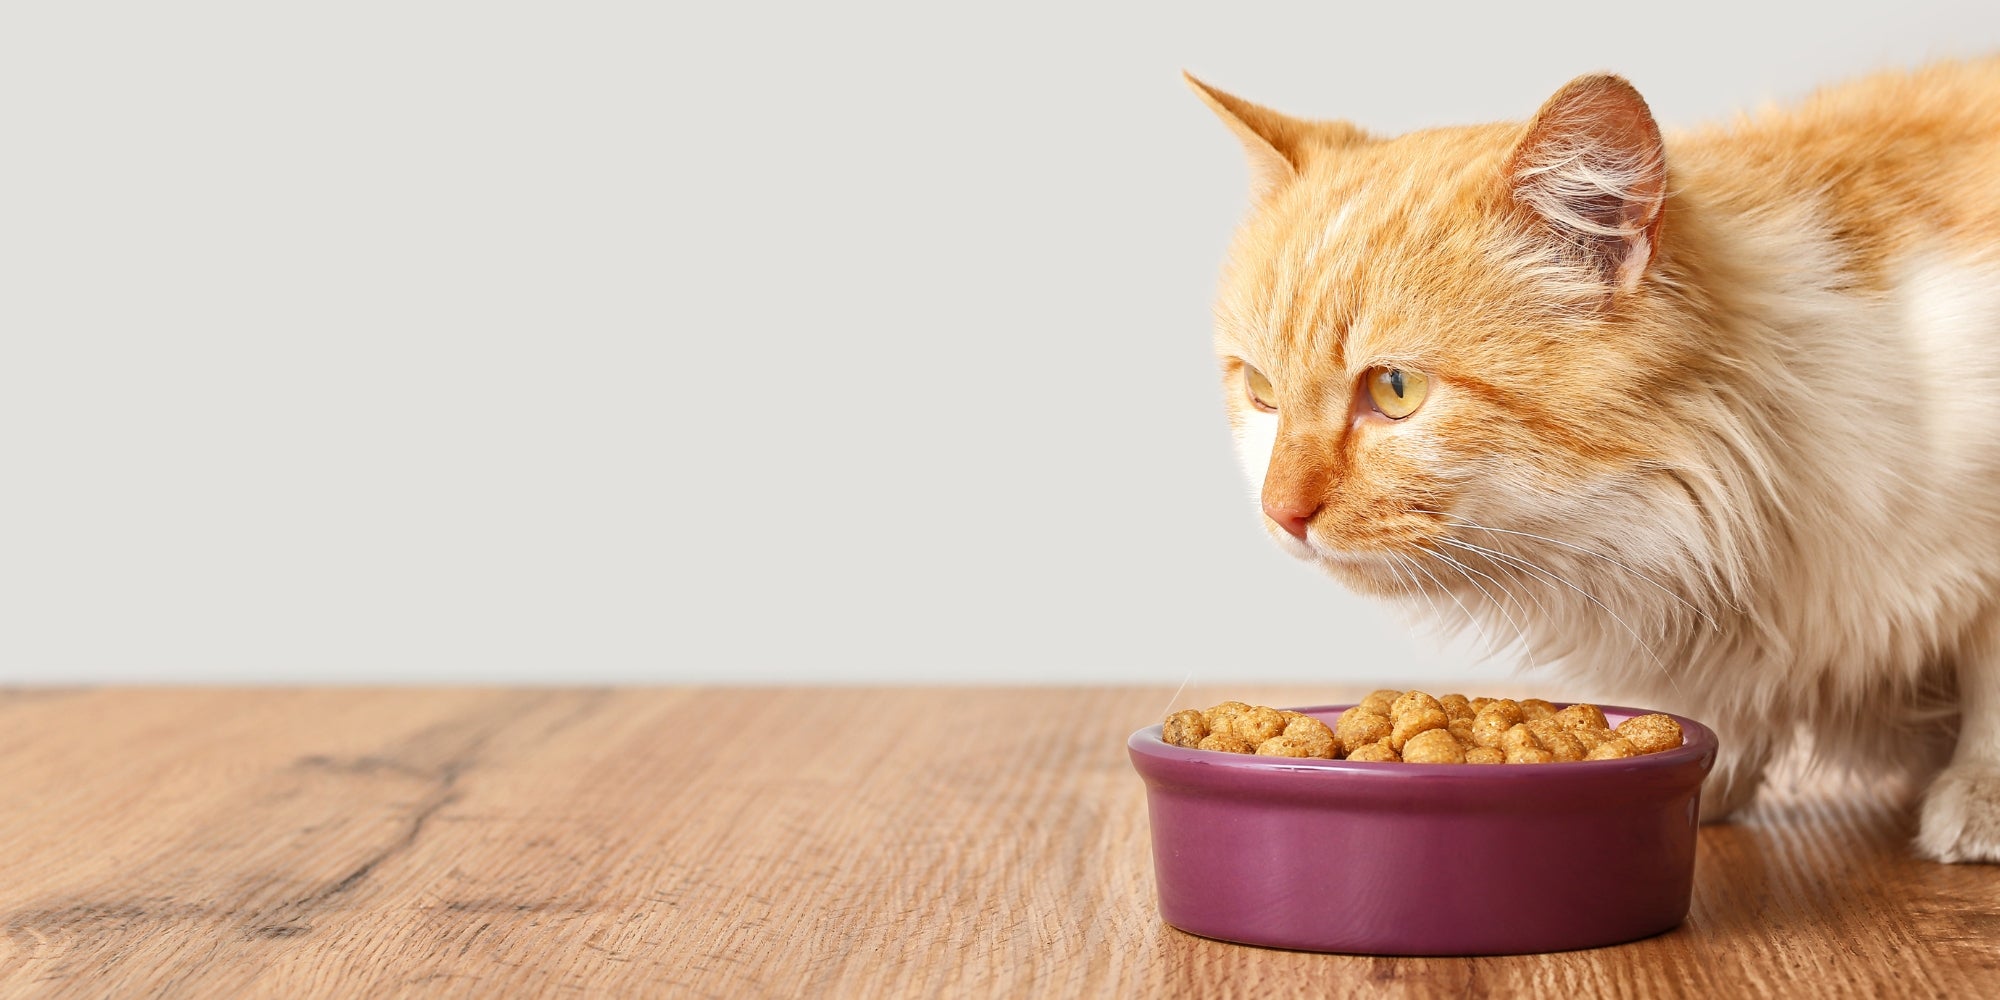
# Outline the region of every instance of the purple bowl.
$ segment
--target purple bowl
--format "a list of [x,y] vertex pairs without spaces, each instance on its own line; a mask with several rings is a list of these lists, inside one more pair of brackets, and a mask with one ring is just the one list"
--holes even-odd
[[[1146,783],[1160,911],[1166,923],[1193,934],[1233,942],[1301,950],[1388,955],[1479,955],[1558,951],[1619,943],[1663,932],[1684,920],[1691,896],[1700,786],[1716,757],[1716,734],[1692,719],[1675,716],[1685,732],[1682,748],[1624,759],[1529,765],[1441,765],[1292,759],[1192,750],[1164,744],[1158,724],[1139,730],[1127,741],[1131,760]],[[1298,709],[1331,724],[1346,705]],[[1613,724],[1646,711],[1604,706]]]

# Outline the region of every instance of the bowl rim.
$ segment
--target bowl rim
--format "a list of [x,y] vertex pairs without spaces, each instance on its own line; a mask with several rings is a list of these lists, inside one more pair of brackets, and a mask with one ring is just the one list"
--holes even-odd
[[[1675,719],[1683,729],[1683,746],[1660,752],[1613,759],[1554,762],[1529,766],[1478,764],[1418,764],[1263,756],[1200,750],[1166,744],[1161,737],[1163,722],[1140,728],[1127,739],[1129,751],[1166,761],[1264,773],[1291,772],[1451,777],[1478,776],[1487,780],[1532,781],[1579,774],[1578,768],[1621,771],[1667,769],[1685,766],[1715,753],[1719,739],[1710,727],[1680,714],[1590,702],[1608,715],[1636,716],[1662,713]],[[1356,706],[1352,703],[1281,709],[1309,714],[1337,713]],[[1559,708],[1578,703],[1550,702]]]

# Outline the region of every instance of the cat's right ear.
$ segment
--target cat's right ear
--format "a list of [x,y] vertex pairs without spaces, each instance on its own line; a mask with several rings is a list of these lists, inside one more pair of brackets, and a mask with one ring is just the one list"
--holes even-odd
[[1304,156],[1316,133],[1316,123],[1293,118],[1213,88],[1184,71],[1183,77],[1193,91],[1222,121],[1242,144],[1248,156],[1252,201],[1259,201],[1297,178]]

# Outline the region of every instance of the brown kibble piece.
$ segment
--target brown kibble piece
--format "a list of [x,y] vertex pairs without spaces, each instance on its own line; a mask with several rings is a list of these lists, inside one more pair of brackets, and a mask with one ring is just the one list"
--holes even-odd
[[1520,710],[1525,721],[1534,721],[1551,718],[1555,715],[1556,711],[1552,703],[1542,699],[1524,699],[1519,702]]
[[1344,711],[1336,721],[1335,732],[1343,753],[1351,754],[1360,747],[1386,739],[1393,730],[1393,723],[1386,715],[1368,711],[1358,706]]
[[1461,694],[1446,694],[1438,699],[1440,706],[1444,711],[1448,719],[1456,721],[1460,719],[1471,720],[1476,716],[1468,698]]
[[1233,732],[1230,723],[1239,712],[1248,711],[1252,706],[1239,701],[1224,701],[1204,711],[1204,719],[1210,732]]
[[1465,751],[1465,762],[1475,764],[1498,764],[1506,762],[1505,754],[1496,748],[1481,746],[1477,746]]
[[1507,749],[1505,757],[1505,764],[1532,764],[1553,762],[1554,758],[1550,752],[1539,747],[1519,747]]
[[1509,719],[1509,713],[1497,706],[1490,706],[1476,717],[1471,727],[1471,738],[1475,744],[1485,747],[1501,748],[1503,735],[1519,722],[1517,707],[1512,713],[1516,718]]
[[1447,729],[1448,721],[1440,708],[1423,708],[1419,707],[1405,712],[1395,718],[1394,727],[1387,742],[1390,748],[1401,753],[1410,738],[1422,732]]
[[1230,721],[1230,732],[1253,744],[1259,744],[1284,732],[1287,722],[1277,710],[1263,706],[1253,706],[1236,713]]
[[1337,755],[1339,744],[1332,729],[1319,719],[1300,713],[1286,713],[1287,723],[1281,736],[1273,738],[1299,741],[1311,749],[1311,756],[1330,760]]
[[1658,752],[1682,746],[1683,734],[1680,726],[1672,717],[1664,714],[1654,713],[1628,719],[1617,727],[1616,734],[1629,741],[1637,753],[1646,754]]
[[1565,729],[1609,729],[1608,721],[1600,709],[1595,705],[1579,703],[1570,705],[1557,712],[1553,718]]
[[1608,740],[1616,737],[1607,729],[1584,728],[1570,729],[1570,734],[1575,737],[1589,750]]
[[1198,749],[1243,754],[1253,754],[1258,746],[1239,737],[1225,733],[1212,733],[1198,743]]
[[1401,756],[1405,763],[1464,763],[1464,752],[1448,730],[1434,729],[1417,733],[1403,746]]
[[1188,748],[1195,748],[1208,734],[1208,728],[1205,717],[1199,710],[1188,709],[1170,715],[1163,724],[1162,740],[1171,745]]
[[1591,748],[1586,756],[1586,760],[1596,760],[1617,759],[1635,756],[1634,748],[1629,741],[1621,737],[1611,737]]
[[1550,752],[1554,760],[1558,762],[1577,761],[1585,758],[1587,749],[1574,735],[1566,731],[1558,731],[1545,737],[1540,737],[1544,748]]
[[1394,700],[1388,713],[1392,719],[1399,719],[1404,715],[1414,709],[1442,710],[1442,706],[1437,699],[1424,692],[1414,689],[1406,692]]
[[1449,721],[1448,729],[1456,741],[1460,743],[1462,749],[1478,745],[1474,739],[1472,729],[1473,721],[1463,718],[1454,718]]
[[1520,749],[1542,749],[1532,730],[1525,724],[1517,724],[1502,733],[1500,748],[1511,756],[1514,751]]
[[1291,731],[1295,725],[1307,730],[1316,729],[1324,730],[1330,738],[1333,731],[1328,724],[1314,716],[1303,713],[1283,710],[1280,714],[1285,723],[1285,730],[1289,735],[1301,735]]
[[1551,717],[1546,719],[1531,720],[1524,723],[1546,749],[1550,737],[1556,734],[1564,732],[1563,728]]
[[1402,692],[1392,689],[1381,689],[1371,693],[1356,706],[1382,716],[1392,716],[1391,706],[1396,699],[1401,696]]
[[1378,742],[1364,745],[1349,753],[1345,759],[1351,761],[1380,762],[1400,762],[1401,758],[1398,753],[1383,743]]
[[1330,735],[1324,743],[1305,738],[1286,735],[1279,735],[1263,742],[1255,748],[1255,755],[1301,758],[1331,759],[1333,745]]

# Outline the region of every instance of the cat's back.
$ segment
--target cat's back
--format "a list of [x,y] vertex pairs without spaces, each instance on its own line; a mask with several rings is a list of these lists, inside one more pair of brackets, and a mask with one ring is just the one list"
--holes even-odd
[[[1780,352],[1800,377],[1815,380],[1827,407],[1808,421],[1830,449],[1823,466],[1847,471],[1827,478],[1854,492],[1862,469],[1895,470],[1890,480],[1923,484],[1959,499],[2000,491],[2000,57],[1868,77],[1828,88],[1792,108],[1770,109],[1720,125],[1667,137],[1670,189],[1680,189],[1736,264],[1778,281],[1773,293],[1745,306],[1779,334]],[[1980,521],[2000,528],[2000,502],[1979,505]],[[1909,383],[1884,373],[1913,372]]]
[[1919,252],[2000,261],[2000,55],[1975,61],[1942,63],[1914,72],[1881,74],[1830,87],[1790,109],[1771,109],[1724,124],[1669,138],[1670,160],[1687,183],[1715,203],[1738,211],[1759,212],[1793,205],[1809,211],[1855,255],[1849,263],[1863,279],[1891,280],[1901,258]]

